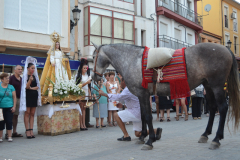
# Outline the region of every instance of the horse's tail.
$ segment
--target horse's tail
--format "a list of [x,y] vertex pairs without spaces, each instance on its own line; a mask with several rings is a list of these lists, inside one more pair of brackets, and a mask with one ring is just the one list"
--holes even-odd
[[229,104],[230,108],[228,116],[228,123],[230,120],[234,120],[234,128],[235,130],[238,129],[240,118],[240,85],[239,78],[238,65],[234,55],[230,49],[228,49],[230,52],[232,56],[233,61],[230,73],[228,77],[227,83],[227,87],[229,98]]

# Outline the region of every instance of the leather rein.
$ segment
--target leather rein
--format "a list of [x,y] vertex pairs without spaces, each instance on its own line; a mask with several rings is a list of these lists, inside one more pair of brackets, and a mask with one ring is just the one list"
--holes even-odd
[[101,77],[104,75],[96,71],[96,67],[98,56],[98,54],[99,52],[97,48],[95,52],[97,53],[95,59],[93,72]]

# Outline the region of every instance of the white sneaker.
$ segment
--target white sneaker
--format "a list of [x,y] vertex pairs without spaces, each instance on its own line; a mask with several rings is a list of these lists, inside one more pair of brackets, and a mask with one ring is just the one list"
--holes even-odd
[[8,142],[12,142],[13,141],[12,137],[8,137]]
[[0,139],[0,143],[3,142],[2,136]]

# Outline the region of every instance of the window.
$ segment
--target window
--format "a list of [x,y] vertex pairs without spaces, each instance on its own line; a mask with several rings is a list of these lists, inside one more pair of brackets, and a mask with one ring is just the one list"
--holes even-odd
[[160,35],[167,35],[167,24],[165,24],[161,22],[160,23]]
[[228,9],[225,5],[224,7],[224,19],[225,27],[228,28]]
[[228,46],[227,42],[229,41],[229,35],[225,34],[225,41],[224,39],[225,43],[225,46]]
[[181,40],[181,30],[180,30],[176,28],[174,30],[175,38],[179,40]]
[[[233,20],[233,29],[236,33],[238,31],[237,27],[238,29],[237,21],[237,17],[234,19]],[[234,14],[237,16],[237,12],[235,11],[233,11],[233,15]]]
[[[110,44],[113,38],[115,44],[116,43],[123,43],[134,44],[134,19],[133,15],[130,15],[111,11],[93,7],[86,7],[84,10],[84,28],[84,44],[85,46],[90,45],[90,42],[94,42],[98,45],[105,44]],[[88,11],[88,10],[90,9],[90,15]]]
[[179,11],[179,0],[174,0],[174,11],[178,13]]
[[119,0],[121,1],[130,3],[134,3],[134,0]]
[[192,40],[192,36],[193,37],[191,34],[187,34],[187,42],[191,44]]
[[146,46],[146,31],[145,30],[141,30],[141,46]]
[[234,36],[234,53],[237,54],[238,54],[238,44],[237,46],[238,42],[238,37]]
[[53,32],[54,30],[57,32],[61,33],[62,10],[62,0],[35,0],[34,3],[30,0],[5,0],[4,3],[4,27],[7,28],[27,31],[40,33],[49,34]]
[[188,15],[192,16],[191,15],[191,1],[187,0],[187,11]]

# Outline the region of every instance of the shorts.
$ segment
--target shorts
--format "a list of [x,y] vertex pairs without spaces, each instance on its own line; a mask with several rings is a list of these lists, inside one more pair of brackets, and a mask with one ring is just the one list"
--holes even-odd
[[134,131],[138,131],[141,132],[142,130],[142,122],[141,120],[136,118],[132,113],[127,110],[129,109],[124,109],[126,110],[120,111],[119,110],[118,115],[122,121],[123,122],[127,122],[132,121],[133,125],[133,129]]
[[20,99],[18,97],[17,99],[15,113],[14,111],[13,115],[19,115],[20,101]]

